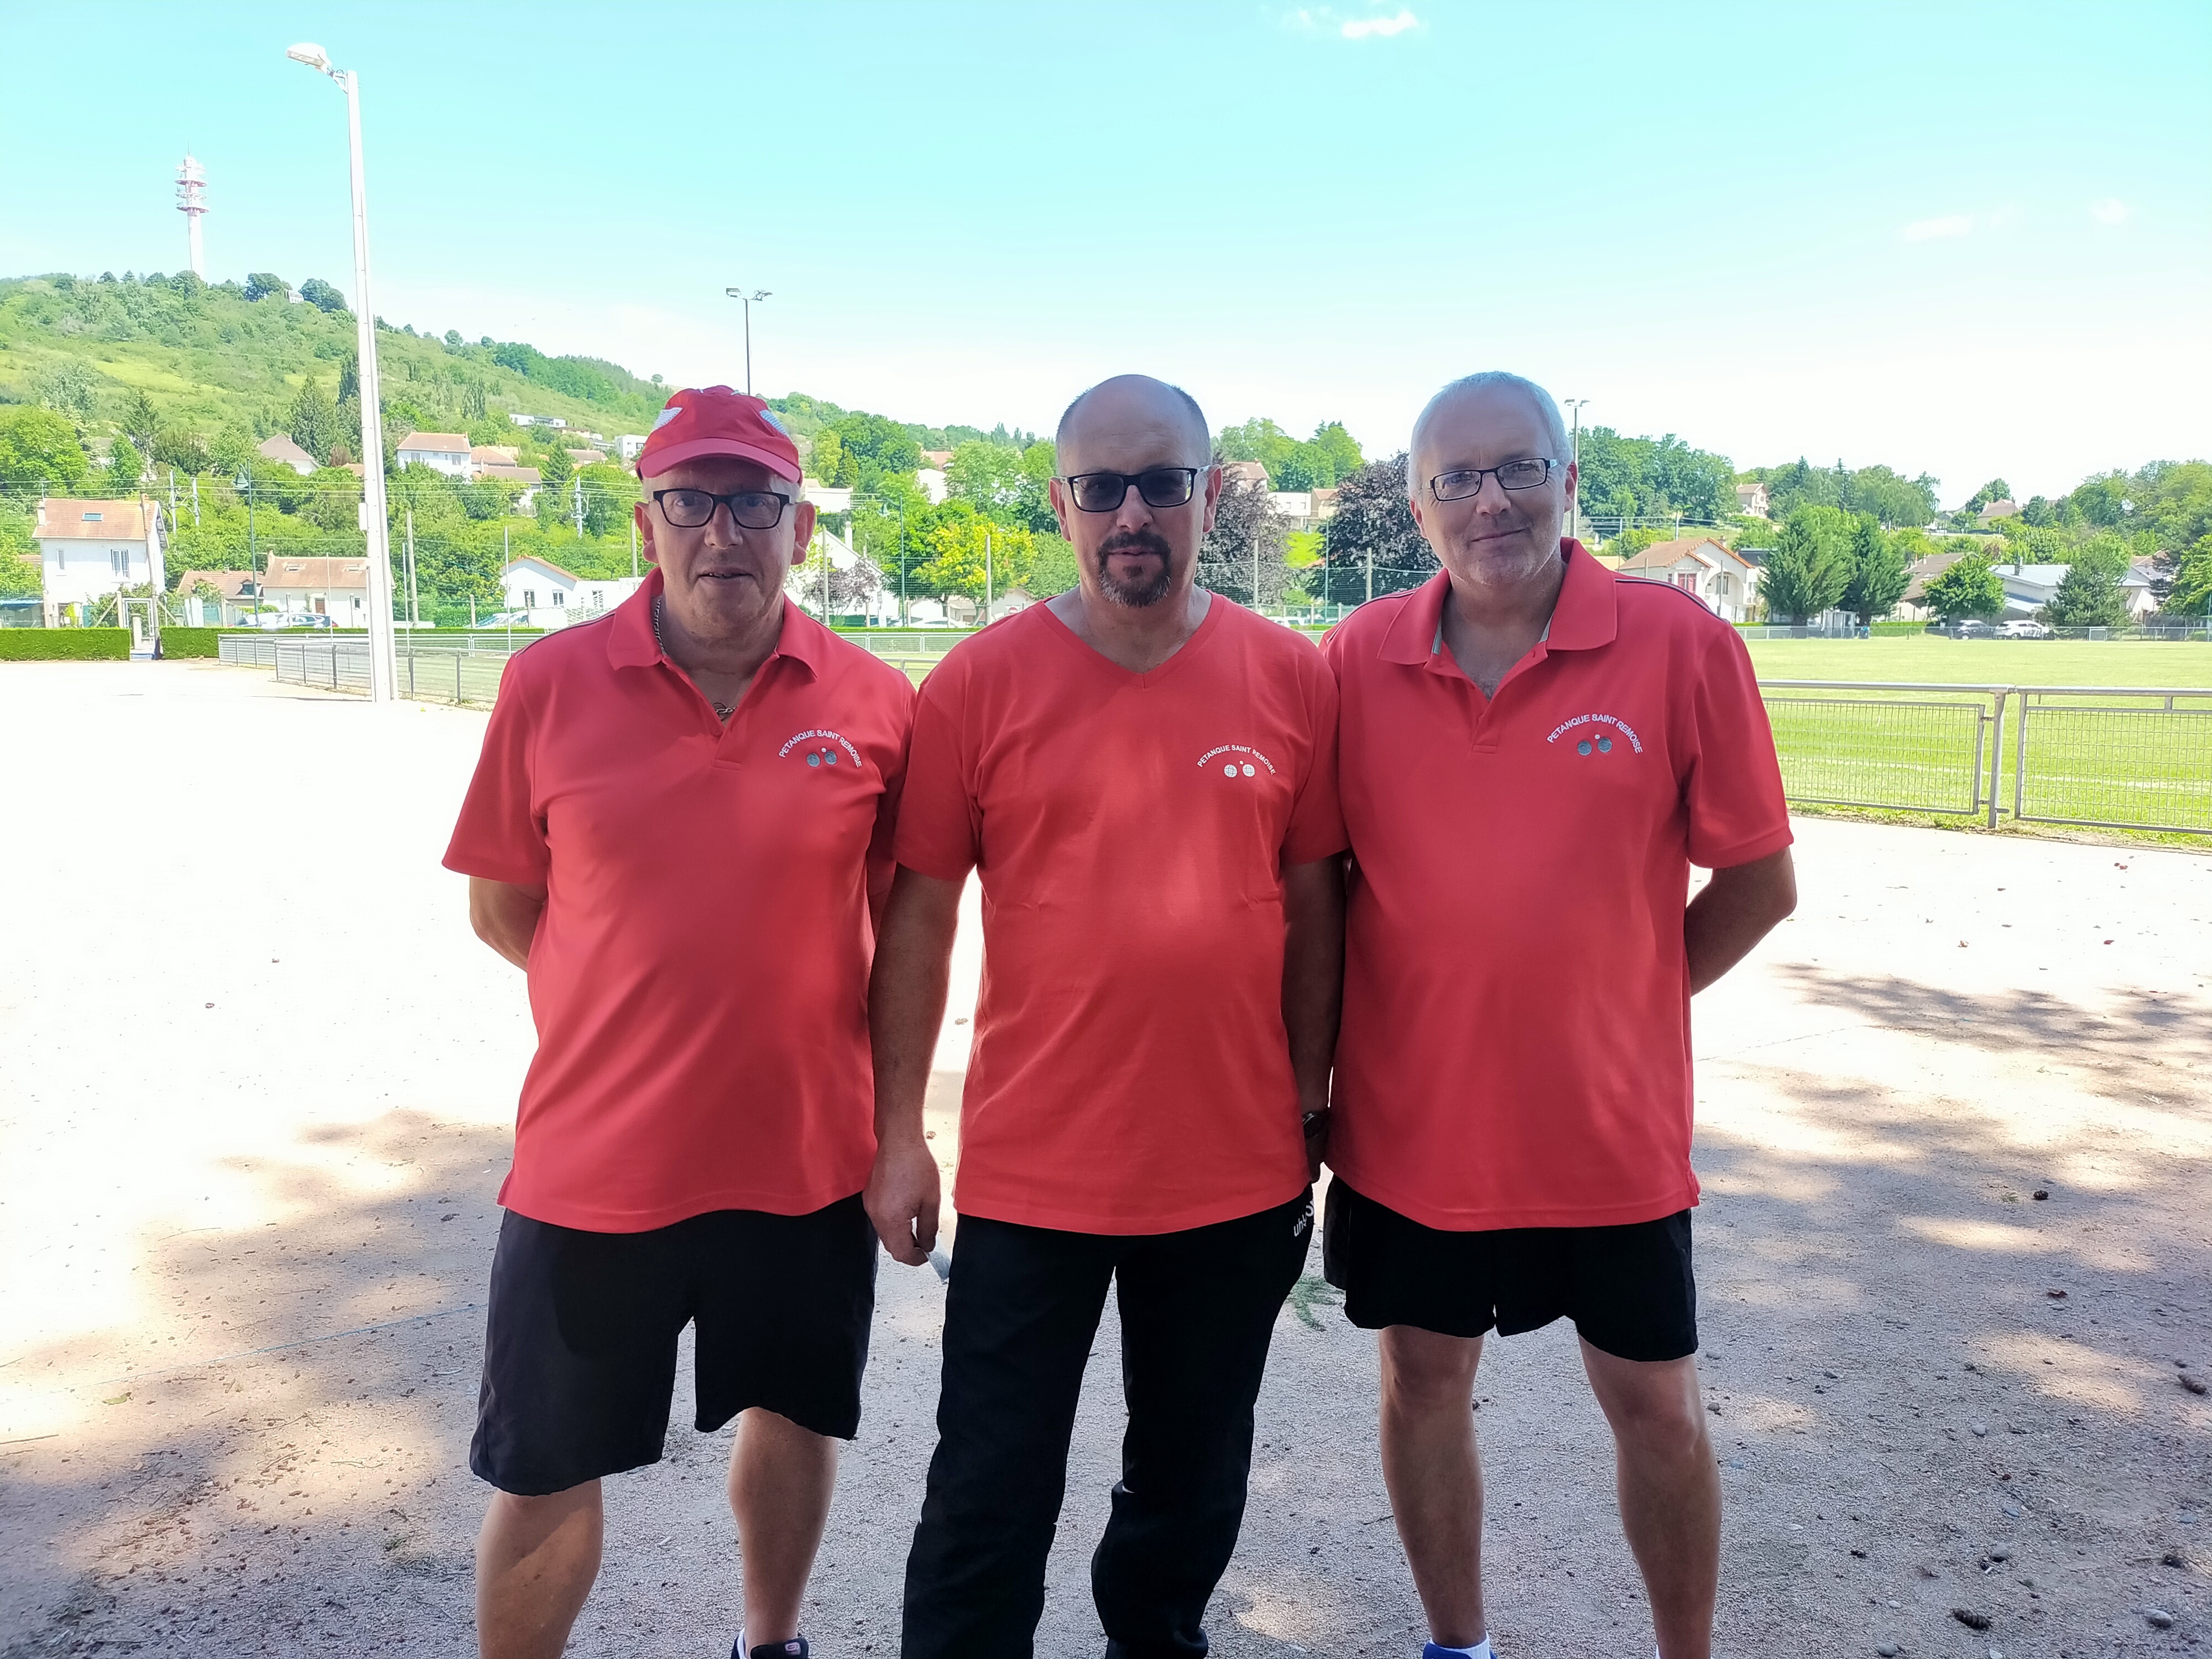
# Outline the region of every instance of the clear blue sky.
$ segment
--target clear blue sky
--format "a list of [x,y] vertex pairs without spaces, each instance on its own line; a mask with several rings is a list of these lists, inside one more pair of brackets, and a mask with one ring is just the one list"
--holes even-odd
[[755,382],[916,420],[1048,428],[1070,394],[1105,373],[1140,368],[1184,382],[1219,423],[1266,413],[1297,432],[1341,417],[1371,453],[1396,448],[1434,386],[1476,368],[1510,367],[1589,404],[1588,419],[1632,432],[1673,432],[1748,465],[1807,456],[1934,471],[1954,504],[1994,473],[2025,493],[2063,491],[2091,470],[2212,453],[2212,12],[2203,0],[2058,5],[1529,3],[874,5],[33,5],[15,0],[0,123],[0,272],[175,270],[185,262],[173,171],[188,144],[209,171],[210,275],[264,270],[352,287],[342,94],[282,53],[305,37],[362,73],[378,310],[392,321],[600,355],[677,382],[743,378],[732,283],[774,290],[756,314]]

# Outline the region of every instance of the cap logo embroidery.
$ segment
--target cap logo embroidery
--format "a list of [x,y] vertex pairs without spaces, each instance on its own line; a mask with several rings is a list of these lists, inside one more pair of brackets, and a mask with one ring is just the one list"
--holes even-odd
[[[1547,744],[1554,743],[1569,732],[1594,725],[1613,728],[1626,739],[1634,753],[1642,754],[1644,748],[1639,737],[1627,723],[1613,714],[1592,713],[1578,715],[1563,722],[1548,734],[1546,740]],[[1581,737],[1574,746],[1577,755],[1586,757],[1595,752],[1609,754],[1614,747],[1614,739],[1609,732],[1590,732]]]
[[654,421],[653,429],[657,430],[680,416],[684,412],[682,406],[672,404],[665,407]]
[[758,417],[779,432],[789,435],[788,430],[777,417],[774,412],[765,409],[757,411]]
[[1263,754],[1249,745],[1237,744],[1217,745],[1200,757],[1197,764],[1202,769],[1218,769],[1224,779],[1253,778],[1262,767],[1271,777],[1278,771],[1273,763]]

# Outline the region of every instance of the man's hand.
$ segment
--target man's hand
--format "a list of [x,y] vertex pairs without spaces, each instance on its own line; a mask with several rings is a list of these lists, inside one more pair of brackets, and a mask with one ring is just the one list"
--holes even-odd
[[1701,992],[1726,974],[1796,908],[1797,894],[1791,851],[1789,848],[1751,863],[1713,870],[1708,884],[1687,907],[1685,920],[1685,947],[1692,993]]
[[526,970],[528,954],[546,902],[547,890],[544,886],[525,887],[472,876],[469,879],[468,895],[471,925],[479,939],[514,965]]
[[864,1206],[887,1251],[901,1264],[913,1266],[925,1262],[936,1243],[941,1199],[940,1172],[926,1139],[903,1133],[880,1144],[864,1194]]

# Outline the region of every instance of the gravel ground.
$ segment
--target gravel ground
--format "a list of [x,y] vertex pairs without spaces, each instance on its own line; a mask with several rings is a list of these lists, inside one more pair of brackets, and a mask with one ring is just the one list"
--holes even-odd
[[[529,1035],[520,979],[467,934],[459,881],[436,866],[483,717],[330,698],[213,665],[10,665],[0,670],[0,720],[40,740],[18,750],[16,810],[0,818],[8,949],[0,962],[0,1654],[471,1653],[470,1552],[484,1494],[465,1471],[497,1183]],[[2187,854],[1812,820],[1801,823],[1802,913],[1698,1006],[1704,1371],[1727,1500],[1719,1650],[1727,1654],[2024,1656],[2193,1653],[2212,1629],[2212,1401],[2186,1385],[2211,1376],[2212,859]],[[1224,1655],[1414,1655],[1422,1633],[1374,1453],[1375,1353],[1311,1276],[1279,1322],[1243,1540],[1209,1616]],[[1494,1344],[1480,1381],[1493,1631],[1511,1657],[1650,1654],[1650,1624],[1612,1507],[1608,1445],[1564,1330]],[[847,1456],[808,1625],[822,1655],[895,1652],[901,1567],[930,1447],[941,1292],[933,1274],[885,1267],[861,1436]],[[696,1435],[682,1398],[664,1463],[611,1484],[608,1561],[574,1650],[659,1656],[726,1654],[737,1606],[721,1437]],[[1054,1656],[1099,1650],[1085,1565],[1106,1511],[1120,1414],[1110,1314],[1090,1376],[1039,1647]],[[939,1057],[938,1143],[947,1157],[966,1027],[950,1024]]]

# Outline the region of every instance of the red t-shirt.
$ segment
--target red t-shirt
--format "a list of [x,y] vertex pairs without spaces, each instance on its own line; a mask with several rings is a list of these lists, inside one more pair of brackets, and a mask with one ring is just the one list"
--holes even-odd
[[1547,634],[1485,700],[1440,641],[1447,576],[1359,608],[1323,644],[1341,691],[1340,791],[1357,868],[1349,898],[1345,1011],[1336,1062],[1329,1161],[1356,1188],[1428,1226],[1454,1231],[1634,1224],[1695,1205],[1689,1004],[1683,926],[1690,865],[1722,868],[1772,855],[1792,841],[1771,736],[1747,652],[1733,628],[1679,589],[1615,577],[1570,541],[1566,576]]
[[1335,689],[1317,651],[1303,638],[1214,595],[1198,629],[1175,655],[1147,675],[1131,673],[1086,645],[1043,604],[996,624],[955,648],[923,685],[897,836],[897,862],[941,880],[981,872],[985,955],[954,1199],[962,1213],[1072,1231],[1146,1235],[1209,1225],[1288,1201],[1306,1182],[1298,1105],[1280,1006],[1285,940],[1282,870],[1340,853],[1346,844],[1334,790]]
[[510,660],[445,863],[456,872],[549,890],[526,975],[539,1045],[522,1087],[514,1163],[499,1201],[534,1219],[593,1231],[638,1232],[719,1208],[802,1214],[860,1191],[873,1159],[872,1088],[866,1003],[873,939],[871,907],[889,889],[890,842],[915,695],[905,674],[842,640],[787,602],[780,641],[725,729],[697,689],[659,653],[647,608],[661,586],[658,572],[610,617],[547,636]]

